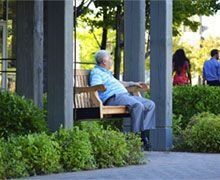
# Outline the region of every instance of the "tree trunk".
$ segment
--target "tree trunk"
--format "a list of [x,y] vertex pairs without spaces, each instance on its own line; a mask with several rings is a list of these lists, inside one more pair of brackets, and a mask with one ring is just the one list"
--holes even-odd
[[121,41],[121,37],[122,33],[121,28],[121,7],[119,6],[117,7],[116,18],[116,42],[115,51],[115,55],[114,59],[115,57],[114,70],[114,74],[115,78],[119,79],[120,73],[121,56],[121,45],[120,47]]
[[[103,25],[102,40],[101,45],[101,49],[106,49],[107,43],[107,38],[108,30],[105,24]],[[106,22],[107,16],[107,9],[104,9],[103,20],[103,22]]]

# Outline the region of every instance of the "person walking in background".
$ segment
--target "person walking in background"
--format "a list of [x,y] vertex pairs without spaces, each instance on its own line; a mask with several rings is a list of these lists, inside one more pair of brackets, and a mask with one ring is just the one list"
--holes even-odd
[[188,58],[187,58],[183,49],[177,49],[173,56],[173,85],[184,85],[191,84],[191,79],[190,66],[190,62]]
[[210,56],[211,54],[211,59],[204,62],[203,69],[203,79],[208,82],[206,83],[211,86],[220,86],[220,62],[218,61],[219,57],[219,51],[217,49],[213,49],[212,51],[211,49]]

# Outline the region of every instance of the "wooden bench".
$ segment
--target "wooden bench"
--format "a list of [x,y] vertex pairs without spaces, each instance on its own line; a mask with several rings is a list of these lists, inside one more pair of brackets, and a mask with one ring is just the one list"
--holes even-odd
[[[76,75],[75,80],[76,86],[74,90],[75,90],[75,98],[74,105],[75,109],[74,109],[76,117],[77,120],[90,119],[99,119],[117,117],[129,117],[129,112],[126,106],[104,106],[98,95],[98,91],[104,91],[106,90],[104,85],[89,86],[89,77],[90,71],[88,70],[76,70]],[[146,91],[146,89],[144,89],[134,86],[127,88],[128,92],[133,93],[131,94],[140,96],[140,91]]]

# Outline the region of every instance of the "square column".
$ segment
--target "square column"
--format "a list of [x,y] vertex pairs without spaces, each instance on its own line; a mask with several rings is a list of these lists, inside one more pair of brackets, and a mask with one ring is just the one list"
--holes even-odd
[[160,1],[151,0],[150,5],[150,18],[151,22],[150,29],[150,50],[151,70],[150,76],[151,94],[151,99],[155,102],[156,106],[156,129],[151,132],[151,141],[153,150],[163,151],[170,150],[172,147],[172,92],[172,0],[158,0]]
[[124,19],[124,40],[125,44],[124,57],[124,80],[129,81],[145,81],[145,0],[125,0],[124,5],[125,10]]
[[17,21],[17,28],[16,35],[17,39],[16,54],[17,55],[16,62],[16,71],[17,69],[16,78],[16,92],[20,95],[25,96],[25,97],[33,100],[36,105],[42,108],[42,102],[43,88],[42,84],[43,78],[43,0],[33,0],[31,1],[17,1],[17,15],[16,13]]
[[61,125],[65,128],[72,128],[73,124],[73,1],[66,1],[62,0],[58,1],[48,1],[47,2],[47,12],[46,12],[48,24],[47,27],[47,38],[48,40],[47,45],[48,55],[47,53],[48,62],[47,66],[48,70],[48,124],[51,131],[56,131]]

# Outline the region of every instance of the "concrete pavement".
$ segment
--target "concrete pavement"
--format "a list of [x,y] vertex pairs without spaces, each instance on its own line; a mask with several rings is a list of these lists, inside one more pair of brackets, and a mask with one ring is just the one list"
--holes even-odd
[[66,173],[55,174],[43,176],[39,176],[28,178],[35,180],[45,180],[49,179],[58,180],[92,180],[90,179],[99,180],[118,180],[116,179],[125,180],[129,179],[132,180],[142,180],[147,179],[152,180],[156,179],[160,180],[176,180],[180,179],[199,180],[203,179],[212,180],[220,180],[220,154],[193,153],[171,152],[146,152],[145,156],[148,160],[147,164],[143,165],[132,166],[117,168],[101,169],[97,170]]

